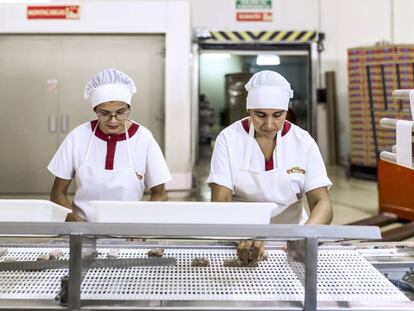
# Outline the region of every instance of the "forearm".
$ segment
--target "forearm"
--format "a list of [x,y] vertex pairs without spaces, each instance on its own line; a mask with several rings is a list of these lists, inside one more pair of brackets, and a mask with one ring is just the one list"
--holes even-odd
[[155,186],[150,189],[151,192],[150,201],[166,201],[167,199],[167,193],[166,193],[164,184],[160,184],[160,185]]
[[211,201],[214,202],[231,202],[232,200],[232,194],[231,190],[223,186],[216,184],[212,183],[211,185],[210,183],[211,191]]
[[155,193],[151,192],[151,195],[149,200],[152,201],[167,201],[167,195],[166,191],[161,191],[163,192],[157,192]]
[[67,208],[71,210],[72,212],[67,215],[66,221],[84,221],[83,219],[74,212],[73,211],[73,207],[71,203],[67,197],[67,190],[71,182],[71,180],[67,180],[56,177],[50,193],[50,197],[51,201]]
[[333,216],[332,206],[331,205],[331,201],[328,199],[323,199],[319,201],[314,206],[310,208],[310,214],[309,218],[306,223],[307,224],[330,224],[332,220]]
[[72,210],[73,208],[71,203],[68,199],[66,194],[62,192],[51,192],[50,196],[50,200],[55,203],[65,207]]
[[230,202],[232,201],[232,197],[230,196],[224,196],[220,194],[212,192],[211,197],[211,201],[214,202]]

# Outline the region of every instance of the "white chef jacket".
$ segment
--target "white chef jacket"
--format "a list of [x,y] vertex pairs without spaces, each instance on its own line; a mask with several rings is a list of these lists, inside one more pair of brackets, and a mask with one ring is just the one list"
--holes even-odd
[[[138,175],[142,176],[146,188],[149,189],[157,185],[165,183],[171,180],[171,176],[161,150],[159,146],[148,129],[141,125],[133,123],[128,130],[132,161],[133,167]],[[84,162],[89,142],[97,121],[97,120],[84,123],[72,130],[67,136],[48,165],[48,170],[57,177],[68,180],[73,179],[77,170]],[[98,168],[104,168],[109,170],[127,168],[129,167],[128,153],[125,133],[121,134],[105,134],[98,127],[94,136],[88,162],[92,165]]]
[[[308,191],[321,187],[330,187],[332,184],[327,175],[325,166],[317,144],[308,132],[289,122],[285,121],[280,140],[276,145],[276,158],[274,162],[272,157],[267,162],[256,140],[254,141],[251,159],[249,166],[249,170],[256,172],[261,172],[273,169],[273,162],[279,168],[285,168],[291,181],[292,185],[296,192],[298,199],[302,197]],[[242,167],[248,140],[252,138],[248,135],[249,127],[248,118],[235,122],[220,132],[216,140],[211,161],[211,168],[207,183],[215,183],[226,187],[232,190],[233,194],[235,190],[235,184]]]

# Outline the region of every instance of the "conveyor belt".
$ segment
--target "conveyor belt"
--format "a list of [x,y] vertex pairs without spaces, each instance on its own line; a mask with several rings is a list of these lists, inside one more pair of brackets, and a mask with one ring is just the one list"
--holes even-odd
[[[289,265],[284,251],[279,249],[267,250],[268,260],[261,262],[257,268],[233,268],[223,267],[223,260],[236,257],[235,249],[217,248],[167,248],[164,255],[177,258],[177,265],[161,267],[103,268],[89,270],[83,281],[81,298],[87,300],[184,300],[255,301],[302,301],[304,297],[304,289],[297,276]],[[328,250],[320,249],[318,264],[318,301],[340,301],[387,302],[404,302],[409,300],[378,271],[355,250]],[[64,269],[58,270],[0,272],[0,304],[2,299],[53,299],[59,290],[60,278],[68,272]],[[54,248],[38,248],[10,247],[6,256],[0,257],[0,261],[12,256],[20,260],[35,260],[39,254],[50,252]],[[120,248],[120,258],[146,257],[148,249],[142,248]],[[204,257],[210,259],[211,267],[191,267],[191,260],[196,257]],[[99,249],[102,258],[110,249]],[[64,249],[64,259],[68,259],[68,249]]]

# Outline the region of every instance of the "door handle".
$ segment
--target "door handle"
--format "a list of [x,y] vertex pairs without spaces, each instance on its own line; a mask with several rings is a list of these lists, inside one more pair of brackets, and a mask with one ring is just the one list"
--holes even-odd
[[56,116],[55,114],[51,114],[49,117],[49,133],[55,133],[56,131]]
[[68,131],[68,124],[69,120],[68,115],[62,115],[61,118],[61,132],[65,133],[66,132]]

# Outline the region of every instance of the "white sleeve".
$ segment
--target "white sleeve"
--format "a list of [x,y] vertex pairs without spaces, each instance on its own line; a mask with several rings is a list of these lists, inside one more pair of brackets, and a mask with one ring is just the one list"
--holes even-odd
[[74,160],[74,135],[71,133],[69,133],[62,143],[50,162],[47,168],[51,173],[57,177],[64,179],[69,180],[73,179],[75,175]]
[[153,187],[158,185],[163,184],[171,180],[171,176],[166,162],[161,150],[158,144],[151,134],[148,145],[146,164],[146,169],[144,181],[146,188],[149,189]]
[[310,137],[311,141],[309,146],[308,146],[306,158],[306,170],[304,186],[304,191],[305,193],[311,190],[321,187],[329,187],[333,184],[328,177],[327,174],[324,162],[318,147],[314,139]]
[[208,184],[213,183],[224,186],[228,188],[234,192],[234,184],[232,180],[231,170],[230,165],[230,159],[228,151],[228,145],[223,134],[219,134],[215,142],[214,149],[212,155],[210,167],[210,173],[207,182]]

